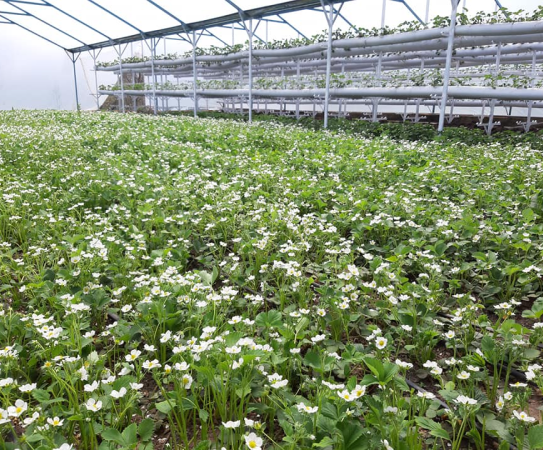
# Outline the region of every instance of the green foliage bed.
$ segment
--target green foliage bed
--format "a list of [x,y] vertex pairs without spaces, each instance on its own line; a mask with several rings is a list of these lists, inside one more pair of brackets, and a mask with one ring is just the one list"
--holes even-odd
[[543,448],[541,417],[543,281],[543,154],[535,145],[506,142],[463,143],[460,139],[396,141],[383,137],[365,138],[344,129],[329,132],[270,122],[251,125],[229,120],[30,111],[0,114],[0,449],[191,448],[201,449],[428,449]]

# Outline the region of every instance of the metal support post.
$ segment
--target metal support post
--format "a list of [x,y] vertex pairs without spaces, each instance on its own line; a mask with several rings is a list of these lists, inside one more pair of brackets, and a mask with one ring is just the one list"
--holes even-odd
[[337,11],[335,9],[331,3],[329,6],[329,10],[327,13],[325,6],[324,0],[321,0],[321,4],[328,24],[328,35],[327,50],[326,73],[325,103],[324,106],[324,128],[328,128],[328,114],[329,110],[330,90],[331,65],[332,47],[332,37],[333,27],[334,23],[338,16],[342,8],[343,4],[341,4]]
[[[529,132],[530,128],[532,124],[532,117],[533,101],[529,101],[528,104],[528,110],[526,122],[525,127],[525,132]],[[533,88],[535,84],[536,70],[536,51],[533,51],[532,58],[532,78],[530,82],[530,87]]]
[[194,117],[196,118],[198,114],[198,107],[197,86],[197,77],[196,50],[197,46],[202,34],[201,31],[197,39],[196,35],[196,31],[193,30],[192,35],[192,48],[193,46],[192,52],[193,74],[193,102],[194,100],[193,113]]
[[[297,63],[296,76],[298,87],[297,85],[297,89],[300,89],[300,61],[298,58]],[[296,101],[296,120],[299,120],[300,116],[300,101],[299,97]]]
[[120,82],[121,92],[121,110],[124,114],[125,112],[125,107],[124,86],[124,78],[122,62],[122,58],[123,54],[125,50],[126,50],[128,43],[122,51],[120,43],[118,47],[114,47],[119,59]]
[[70,59],[71,59],[73,66],[74,85],[75,89],[76,105],[76,111],[80,111],[79,95],[78,91],[77,80],[76,67],[76,63],[79,58],[81,54],[82,53],[78,53],[76,57],[76,55],[72,53],[66,52]]
[[156,54],[156,48],[157,42],[154,37],[151,40],[151,58],[152,80],[152,100],[154,115],[157,115],[158,106],[157,102],[156,89],[156,84],[155,63],[154,65]]
[[248,108],[249,110],[249,123],[252,123],[253,95],[252,93],[253,87],[253,60],[252,62],[253,56],[253,23],[252,19],[249,19],[249,28],[245,27],[248,34],[249,40],[249,90]]
[[442,95],[441,101],[441,105],[438,128],[438,132],[442,132],[444,127],[445,115],[445,111],[448,98],[448,90],[450,77],[450,73],[452,61],[452,56],[454,44],[454,39],[456,20],[459,0],[451,0],[452,6],[451,19],[448,34],[448,41],[445,70]]
[[101,48],[97,54],[95,48],[92,52],[91,56],[93,60],[94,64],[94,69],[95,89],[96,93],[95,95],[97,108],[97,112],[100,108],[100,105],[99,100],[100,96],[99,92],[97,70],[96,68],[97,64],[97,59],[101,52]]
[[[382,8],[381,25],[381,29],[380,34],[382,35],[384,31],[386,14],[386,0],[382,0]],[[377,68],[376,69],[376,79],[379,80],[381,79],[382,63],[383,52],[379,52]],[[380,100],[376,99],[373,101],[372,122],[377,122],[378,116],[378,104]]]
[[425,24],[428,24],[429,20],[430,2],[432,0],[427,0],[426,4],[425,19]]
[[[491,135],[494,124],[494,116],[496,100],[492,99],[490,105],[490,110],[489,119],[487,127],[487,135]],[[494,75],[498,75],[499,71],[501,56],[501,49],[502,47],[501,42],[498,45],[496,57],[496,63],[494,73]]]

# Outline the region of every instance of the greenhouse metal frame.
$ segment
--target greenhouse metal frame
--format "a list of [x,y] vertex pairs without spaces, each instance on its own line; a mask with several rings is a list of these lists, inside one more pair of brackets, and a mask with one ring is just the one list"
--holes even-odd
[[[126,112],[125,96],[148,98],[155,115],[160,109],[158,99],[187,97],[193,99],[193,115],[198,116],[198,99],[220,99],[224,111],[246,111],[251,122],[254,110],[268,109],[269,103],[279,104],[281,113],[289,106],[294,108],[295,117],[316,113],[317,107],[322,108],[325,128],[330,114],[330,105],[337,105],[337,115],[346,115],[347,107],[353,105],[368,105],[372,122],[379,120],[379,105],[403,106],[402,120],[421,120],[421,106],[439,112],[438,131],[442,131],[446,121],[451,121],[455,110],[463,107],[480,108],[479,123],[490,134],[496,124],[494,120],[496,107],[508,108],[510,116],[513,107],[523,107],[528,111],[522,125],[526,132],[535,123],[532,119],[533,110],[543,108],[543,91],[535,88],[540,76],[538,63],[543,55],[543,21],[468,25],[457,25],[457,16],[462,0],[451,0],[449,26],[368,37],[333,39],[334,26],[339,18],[351,28],[357,29],[342,12],[343,5],[354,0],[294,0],[248,10],[241,9],[233,0],[223,0],[235,9],[236,13],[188,24],[153,0],[146,1],[177,22],[178,26],[144,32],[126,19],[93,0],[86,0],[101,11],[133,29],[136,34],[114,39],[47,0],[0,0],[18,11],[0,11],[0,24],[16,25],[65,50],[72,61],[76,100],[79,105],[75,65],[82,52],[89,52],[94,61],[97,107],[102,95],[118,96],[121,111]],[[281,23],[306,37],[287,17],[290,12],[313,10],[325,15],[328,26],[326,42],[280,49],[266,48],[268,37],[263,38],[257,34],[261,23]],[[198,45],[202,36],[212,37],[223,46],[229,45],[212,30],[217,27],[229,27],[247,32],[248,50],[218,55],[197,55]],[[30,5],[53,9],[104,37],[104,41],[88,44],[27,10]],[[80,47],[66,48],[18,22],[17,16],[29,16],[80,43]],[[184,40],[192,46],[191,57],[175,59],[157,59],[156,49],[161,39]],[[124,64],[122,59],[129,43],[143,41],[151,53],[150,61]],[[480,81],[499,74],[503,68],[509,76],[522,78],[524,86],[485,86]],[[431,0],[427,0],[424,21],[415,13],[406,0],[382,0],[381,30],[384,29],[387,1],[400,2],[421,24],[428,24]],[[125,89],[125,75],[138,73],[149,79],[142,89]],[[98,83],[99,71],[115,73],[118,77],[118,87],[100,89]],[[105,66],[97,63],[101,50],[108,47],[114,48],[119,59],[116,64]],[[176,78],[177,86],[171,90],[171,83],[159,85],[157,76]],[[428,85],[427,78],[431,71],[438,74],[439,82]],[[349,86],[334,86],[332,77],[338,75]],[[412,84],[410,77],[415,70],[422,77],[418,84]],[[210,88],[198,86],[207,81],[215,81],[217,86]],[[475,79],[475,85],[464,86],[462,80]],[[264,48],[255,48],[255,41],[264,42]],[[415,114],[410,118],[408,107],[415,108]],[[181,79],[192,80],[182,87]],[[500,0],[495,0],[496,8],[501,8]],[[255,77],[262,86],[255,87]],[[307,106],[311,111],[300,111]]]

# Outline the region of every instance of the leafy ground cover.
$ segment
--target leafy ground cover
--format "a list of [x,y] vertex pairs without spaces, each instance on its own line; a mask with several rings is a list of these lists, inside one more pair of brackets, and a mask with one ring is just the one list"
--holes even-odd
[[542,275],[543,235],[543,152],[530,146],[495,143],[468,145],[458,141],[395,141],[384,138],[366,138],[339,130],[329,132],[268,122],[250,125],[230,120],[34,111],[0,113],[0,399],[0,440],[3,449],[190,448],[201,449],[378,449],[543,448],[541,417],[543,314]]

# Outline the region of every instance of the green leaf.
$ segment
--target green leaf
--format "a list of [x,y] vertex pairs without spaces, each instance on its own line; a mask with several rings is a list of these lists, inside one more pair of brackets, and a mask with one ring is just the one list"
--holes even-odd
[[276,310],[269,310],[271,311],[261,313],[256,316],[255,322],[257,326],[265,328],[280,327],[282,324],[282,317],[280,312]]
[[138,429],[138,433],[142,441],[149,441],[153,437],[154,427],[154,422],[152,419],[148,418],[146,419],[145,419],[139,424]]
[[171,401],[165,401],[158,403],[155,404],[156,409],[164,414],[168,414],[175,405],[175,401],[169,400]]
[[132,445],[137,443],[138,442],[137,437],[137,424],[133,423],[127,427],[122,433],[122,436],[124,440],[124,443],[128,446],[132,446]]
[[119,431],[113,428],[108,428],[101,433],[102,438],[105,440],[109,441],[113,441],[121,445],[124,443],[123,437]]
[[382,362],[375,358],[368,357],[364,357],[364,361],[366,365],[378,380],[380,380],[384,378],[385,370],[383,365]]
[[430,419],[423,417],[417,417],[416,422],[420,427],[430,431],[430,434],[433,436],[448,440],[451,440],[448,432],[442,428],[441,424],[438,423]]
[[211,443],[209,440],[205,440],[198,443],[194,448],[194,450],[209,450],[211,447]]
[[534,450],[543,449],[543,425],[538,425],[530,428],[528,432],[528,441],[530,448],[530,450]]
[[50,399],[50,395],[49,392],[41,389],[36,389],[32,391],[32,396],[40,403],[48,401]]
[[364,428],[358,423],[354,423],[350,421],[345,421],[337,424],[337,428],[341,433],[343,440],[342,450],[365,450],[367,447],[367,439],[364,435]]
[[310,352],[307,352],[304,358],[304,364],[310,367],[317,369],[321,369],[322,365],[320,356],[317,352],[313,351],[308,351]]
[[534,217],[535,215],[533,210],[529,208],[522,210],[522,214],[526,222],[528,223],[533,221],[535,217]]
[[34,433],[26,438],[26,442],[32,443],[40,441],[46,438],[42,435],[38,433]]

